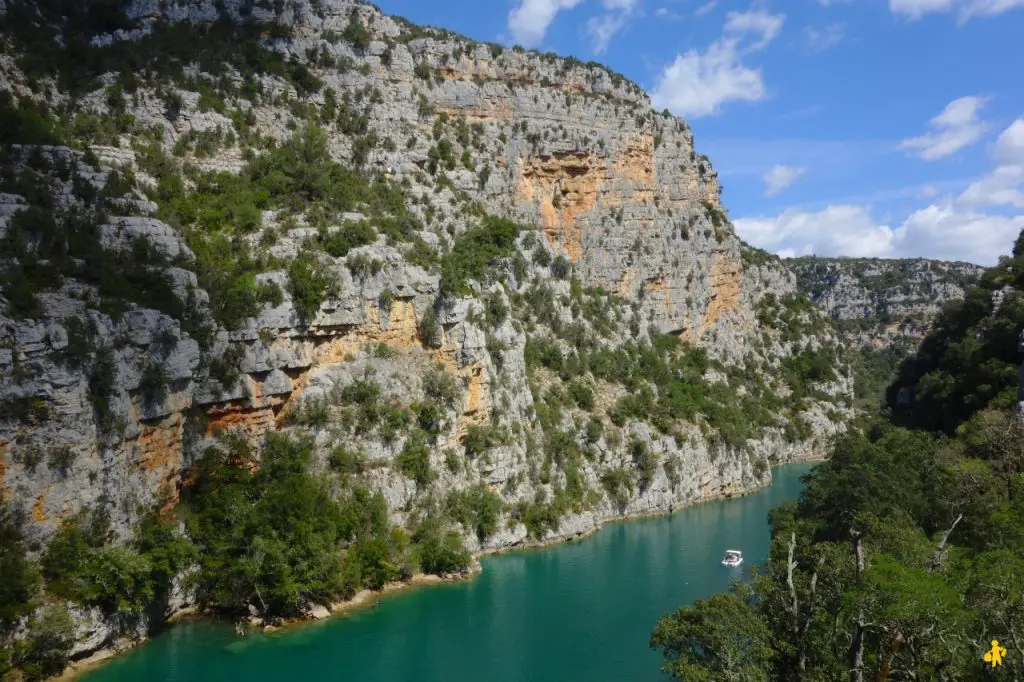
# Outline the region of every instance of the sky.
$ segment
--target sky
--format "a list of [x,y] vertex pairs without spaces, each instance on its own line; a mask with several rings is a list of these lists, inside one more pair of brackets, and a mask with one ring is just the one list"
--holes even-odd
[[639,83],[651,96],[655,110],[668,109],[691,124],[698,152],[708,154],[723,184],[723,202],[742,239],[783,256],[927,257],[990,264],[1009,251],[1024,221],[1024,0],[561,0],[375,0],[386,13],[453,30],[479,40],[520,45],[601,62]]

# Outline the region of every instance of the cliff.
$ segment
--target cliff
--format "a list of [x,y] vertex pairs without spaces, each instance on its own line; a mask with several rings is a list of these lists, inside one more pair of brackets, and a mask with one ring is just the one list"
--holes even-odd
[[[0,315],[0,491],[27,516],[25,534],[36,548],[82,510],[102,508],[111,521],[113,543],[127,542],[149,509],[172,513],[199,457],[238,436],[257,449],[268,432],[305,435],[314,443],[313,471],[338,488],[336,452],[354,453],[352,476],[385,499],[390,522],[401,529],[437,512],[437,501],[481,485],[501,500],[500,524],[487,534],[451,519],[470,551],[490,550],[577,535],[612,517],[663,512],[703,499],[746,492],[770,481],[770,464],[817,456],[850,415],[851,386],[834,327],[798,293],[796,279],[779,260],[740,242],[720,202],[717,177],[683,120],[653,111],[643,90],[599,65],[480,43],[383,15],[372,6],[340,0],[276,2],[150,0],[80,6],[7,1],[0,72],[3,167],[0,207],[4,273]],[[78,619],[77,655],[107,644],[122,627],[95,615]],[[196,600],[176,592],[166,611]]]
[[971,263],[938,261],[923,259],[872,259],[803,257],[785,260],[786,265],[797,275],[797,286],[827,315],[835,321],[847,340],[855,346],[889,347],[895,344],[913,347],[927,334],[935,318],[947,303],[961,299],[978,280],[984,269]]

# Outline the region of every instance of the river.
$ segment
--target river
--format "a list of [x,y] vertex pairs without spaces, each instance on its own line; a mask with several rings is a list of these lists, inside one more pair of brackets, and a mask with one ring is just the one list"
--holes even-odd
[[[137,649],[82,677],[87,682],[262,682],[279,681],[440,682],[659,681],[659,655],[648,648],[648,639],[658,616],[680,605],[727,589],[730,579],[744,576],[750,564],[764,560],[769,544],[767,513],[774,506],[799,497],[801,477],[811,465],[799,464],[775,468],[773,486],[746,497],[694,506],[667,517],[609,524],[602,531],[575,543],[484,558],[483,573],[472,581],[422,587],[387,596],[374,608],[277,633],[236,638],[232,627],[199,620],[179,624]],[[746,566],[732,569],[719,565],[725,549],[743,550]]]

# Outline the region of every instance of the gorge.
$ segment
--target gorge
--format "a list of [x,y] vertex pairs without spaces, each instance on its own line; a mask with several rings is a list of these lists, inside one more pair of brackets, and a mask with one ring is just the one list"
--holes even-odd
[[739,240],[721,201],[718,177],[683,120],[652,108],[640,87],[597,64],[480,42],[405,21],[353,0],[61,2],[10,0],[1,4],[0,166],[0,523],[12,594],[0,614],[4,645],[0,668],[34,680],[61,672],[68,660],[143,640],[167,618],[188,608],[259,626],[307,617],[359,592],[425,573],[464,575],[476,554],[571,539],[614,519],[655,514],[764,487],[776,465],[820,458],[856,415],[851,349],[826,313],[813,306],[784,262]]

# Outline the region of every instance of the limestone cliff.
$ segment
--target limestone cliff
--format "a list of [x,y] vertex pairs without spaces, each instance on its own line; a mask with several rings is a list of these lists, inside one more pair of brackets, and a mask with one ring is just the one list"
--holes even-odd
[[784,261],[796,275],[798,287],[826,314],[836,321],[845,336],[852,344],[885,347],[898,343],[915,344],[928,333],[933,320],[947,302],[963,298],[967,290],[977,282],[984,269],[974,264],[920,259],[871,259],[803,257]]
[[[683,120],[653,110],[641,88],[597,65],[485,44],[383,15],[372,6],[341,0],[279,2],[134,0],[117,13],[61,14],[49,3],[8,0],[0,72],[6,129],[0,206],[5,282],[0,307],[0,492],[30,515],[32,538],[44,542],[62,520],[97,504],[107,507],[119,538],[130,537],[143,509],[173,508],[195,458],[233,431],[257,445],[270,429],[314,434],[324,477],[330,451],[340,445],[360,453],[360,479],[385,496],[395,524],[406,523],[443,495],[482,482],[503,498],[501,529],[484,539],[465,531],[471,549],[494,549],[575,535],[617,516],[662,512],[699,500],[745,492],[770,480],[770,464],[818,456],[849,415],[851,381],[839,363],[836,330],[797,292],[796,279],[778,260],[741,243],[720,204],[717,177]],[[411,438],[428,438],[430,475],[416,480],[396,462]],[[522,512],[534,504],[557,510],[555,523],[532,528]]]

